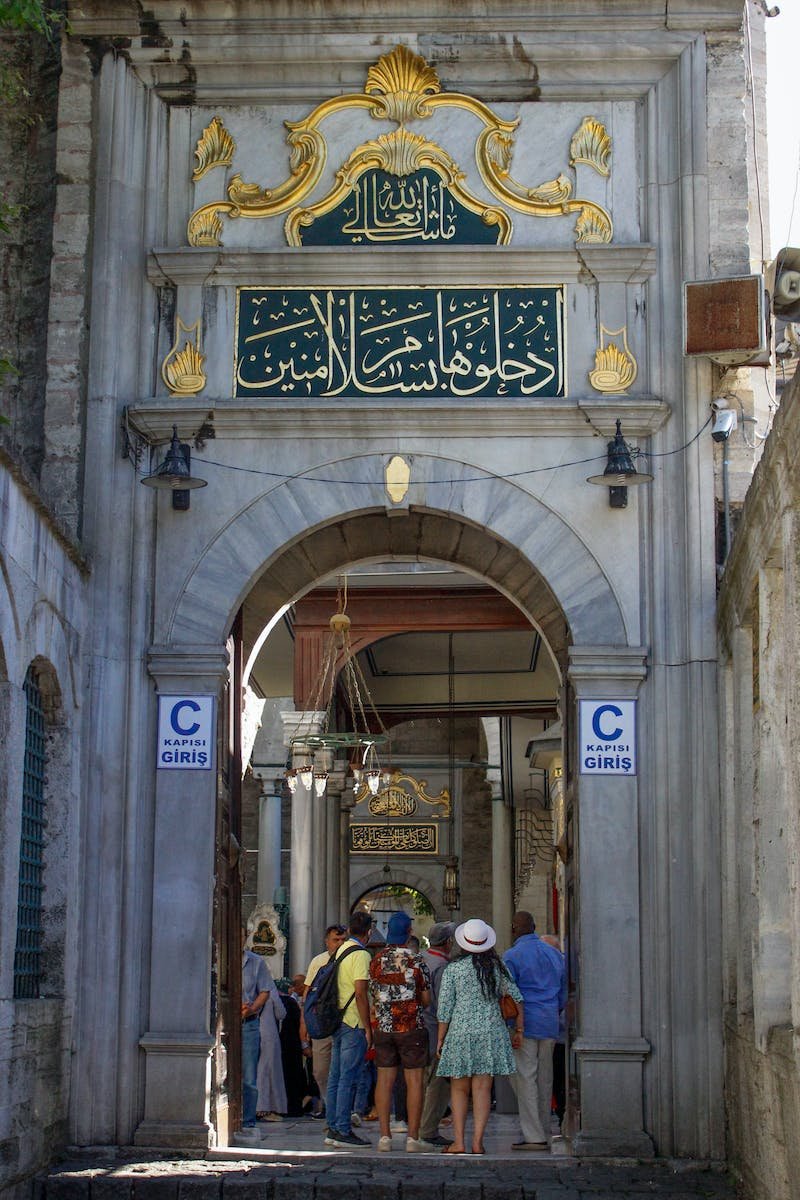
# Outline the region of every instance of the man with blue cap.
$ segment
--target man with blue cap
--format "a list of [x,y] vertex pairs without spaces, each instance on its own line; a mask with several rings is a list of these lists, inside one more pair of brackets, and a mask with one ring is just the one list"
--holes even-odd
[[423,1090],[423,1073],[428,1060],[428,1038],[421,1011],[430,1003],[430,979],[427,965],[407,946],[413,922],[405,911],[396,911],[389,919],[386,938],[387,946],[372,959],[369,988],[375,1021],[374,1041],[377,1076],[375,1102],[380,1124],[379,1151],[391,1151],[390,1110],[392,1092],[399,1065],[403,1067],[407,1096],[408,1124],[407,1152],[423,1152],[429,1148],[419,1137]]

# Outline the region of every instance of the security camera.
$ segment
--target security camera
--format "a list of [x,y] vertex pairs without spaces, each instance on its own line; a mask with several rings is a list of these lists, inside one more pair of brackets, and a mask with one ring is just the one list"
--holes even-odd
[[716,403],[711,406],[714,410],[711,431],[711,436],[714,441],[719,442],[727,441],[732,431],[736,428],[738,423],[735,411],[727,408],[719,408]]

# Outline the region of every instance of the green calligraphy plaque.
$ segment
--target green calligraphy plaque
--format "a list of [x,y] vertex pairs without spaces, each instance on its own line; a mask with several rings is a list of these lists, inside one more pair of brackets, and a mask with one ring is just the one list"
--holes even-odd
[[502,227],[497,223],[489,223],[477,212],[472,211],[455,196],[437,172],[428,168],[400,177],[380,169],[367,170],[357,181],[348,197],[328,213],[313,217],[310,226],[299,228],[299,238],[303,246],[408,244],[497,245],[502,239]]
[[564,287],[543,287],[445,288],[405,287],[338,289],[285,287],[243,288],[238,289],[235,377],[235,396],[282,399],[394,397],[398,398],[559,397],[565,394],[563,317]]
[[350,852],[357,854],[438,854],[438,826],[434,824],[415,824],[353,823],[350,827]]

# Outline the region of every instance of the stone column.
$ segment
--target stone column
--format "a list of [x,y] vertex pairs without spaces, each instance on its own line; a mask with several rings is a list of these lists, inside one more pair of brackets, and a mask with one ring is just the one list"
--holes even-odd
[[339,767],[336,771],[332,771],[329,776],[326,799],[326,879],[325,924],[345,920],[347,909],[341,910],[341,876],[346,860],[342,860],[340,839],[342,794],[346,786],[345,768]]
[[340,804],[339,845],[340,870],[339,877],[340,894],[339,903],[339,910],[342,922],[347,924],[349,920],[350,906],[350,863],[349,859],[350,847],[350,826],[351,812],[353,805],[352,794],[342,797]]
[[[156,770],[149,1011],[148,1029],[138,1043],[145,1052],[144,1116],[135,1133],[135,1144],[186,1147],[208,1147],[212,1133],[209,1117],[211,1036],[209,1006],[210,993],[215,842],[216,770]],[[228,672],[228,656],[224,647],[154,647],[147,662],[160,695],[213,695],[218,699]]]
[[[487,781],[491,789],[492,817],[492,923],[497,935],[497,951],[501,953],[511,945],[510,928],[513,911],[513,887],[514,875],[512,857],[512,831],[513,809],[505,804],[501,766],[497,765],[487,768]],[[487,745],[487,757],[490,764],[501,764],[501,723],[498,717],[481,718]]]
[[[580,763],[573,763],[578,796],[578,957],[581,964],[577,1036],[573,1047],[579,1063],[581,1126],[573,1142],[576,1154],[602,1156],[652,1156],[654,1143],[644,1129],[643,1102],[643,1065],[651,1047],[642,1034],[641,993],[638,781],[636,777],[578,774]],[[646,674],[646,652],[643,648],[574,646],[570,651],[569,676],[577,698],[574,719],[578,723],[577,703],[582,699],[634,699]]]
[[[312,867],[314,887],[312,909],[312,942],[314,947],[321,945],[323,930],[330,921],[328,914],[328,893],[329,887],[328,876],[329,864],[328,843],[330,798],[327,786],[322,796],[312,795],[313,813],[313,863]],[[315,759],[315,767],[330,774],[333,768],[333,753],[329,751],[317,751]]]
[[[316,945],[317,938],[314,926],[314,896],[318,881],[314,879],[315,842],[313,788],[307,790],[298,780],[291,807],[291,861],[289,902],[290,906],[290,969],[292,974],[305,972]],[[291,745],[293,738],[319,732],[325,712],[301,713],[288,711],[281,713],[286,748],[291,747],[293,766],[308,762],[308,754],[302,742]]]
[[257,904],[273,904],[275,890],[281,885],[281,860],[282,826],[281,815],[283,778],[272,775],[273,767],[268,772],[263,768],[253,767],[253,776],[261,781],[262,790],[259,800],[259,814]]

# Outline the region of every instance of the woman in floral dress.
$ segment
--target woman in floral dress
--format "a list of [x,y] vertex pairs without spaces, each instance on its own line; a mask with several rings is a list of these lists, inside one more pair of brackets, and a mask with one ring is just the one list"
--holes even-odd
[[[466,1153],[464,1138],[467,1113],[471,1092],[473,1108],[472,1154],[484,1154],[483,1137],[490,1113],[493,1076],[514,1074],[516,1069],[512,1047],[520,1044],[523,1025],[522,996],[494,949],[496,938],[494,930],[480,919],[470,919],[455,930],[455,940],[465,953],[463,957],[448,964],[442,975],[438,1003],[438,1076],[450,1077],[454,1143],[443,1152],[453,1154]],[[519,1006],[512,1041],[500,1011],[499,997],[508,992]]]

